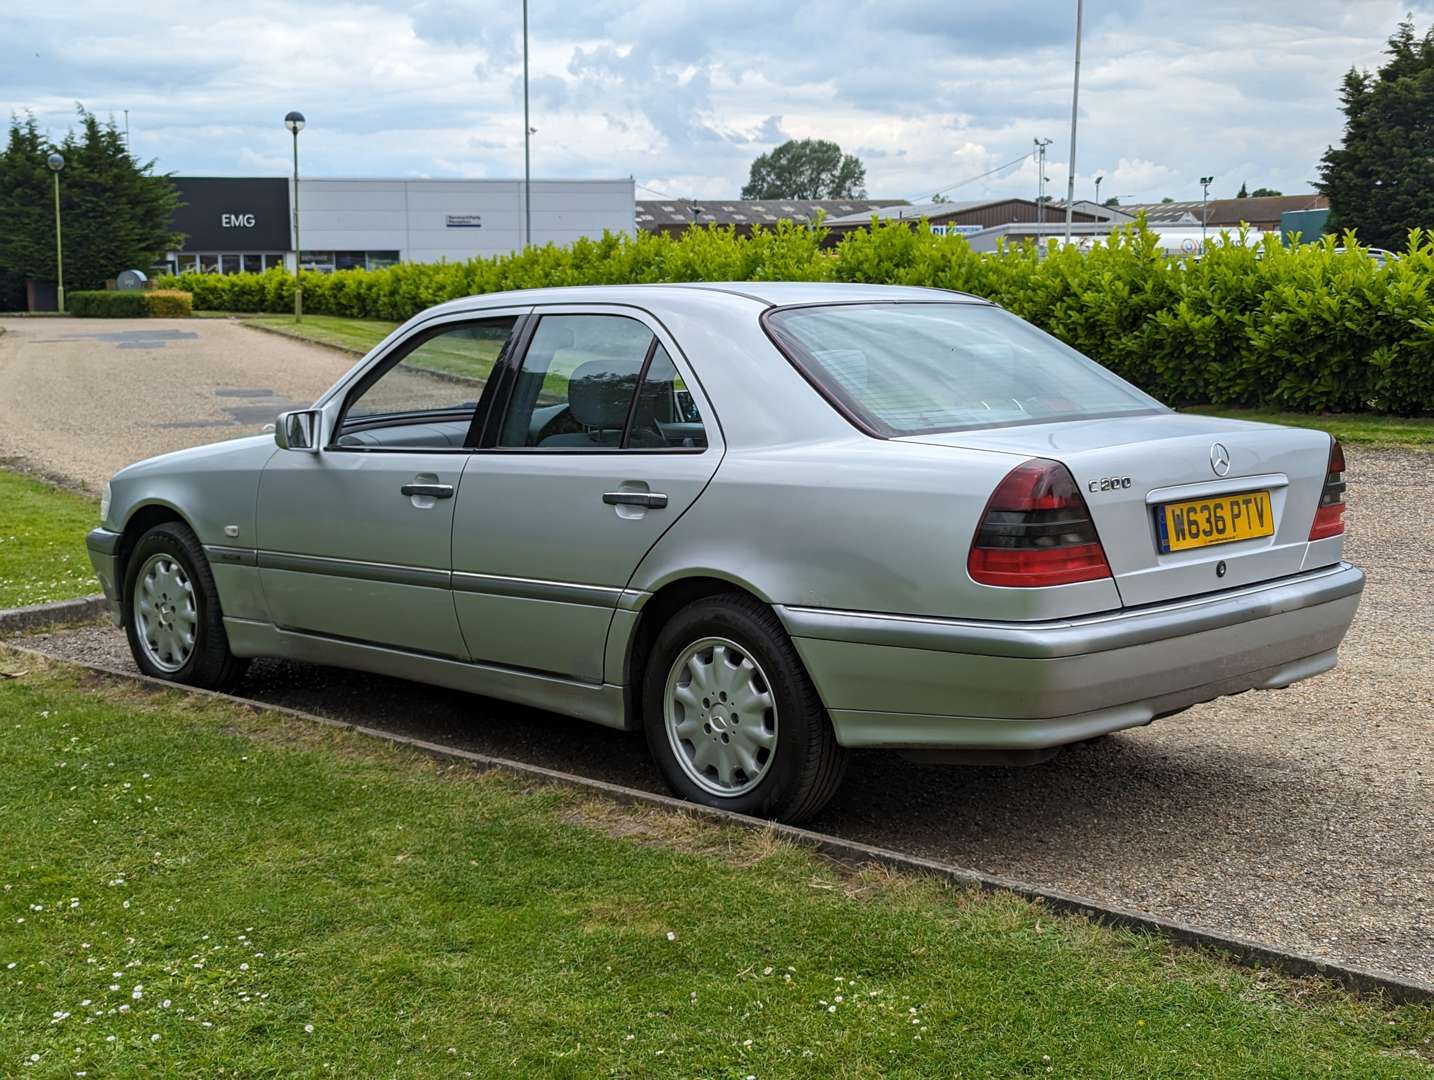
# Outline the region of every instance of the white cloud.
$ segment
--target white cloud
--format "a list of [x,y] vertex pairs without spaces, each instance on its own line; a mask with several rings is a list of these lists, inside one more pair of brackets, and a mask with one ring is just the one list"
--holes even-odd
[[[548,176],[633,176],[660,190],[707,199],[736,196],[752,158],[789,136],[831,138],[864,156],[871,195],[920,198],[1026,153],[1034,136],[1053,138],[1047,170],[1053,193],[1065,191],[1073,0],[886,1],[644,0],[530,0],[534,170]],[[256,0],[243,6],[160,0],[127,6],[94,0],[61,0],[8,14],[0,103],[9,112],[31,111],[57,135],[70,124],[76,100],[104,116],[129,109],[135,152],[180,173],[283,174],[290,147],[279,119],[296,106],[309,116],[301,151],[310,175],[515,175],[522,165],[521,44],[518,6],[498,1]],[[1337,85],[1350,64],[1372,65],[1407,4],[1392,0],[1268,0],[1253,10],[1246,0],[1214,0],[1178,16],[1157,0],[1111,0],[1087,12],[1077,193],[1090,196],[1093,176],[1104,174],[1102,193],[1145,199],[1195,197],[1199,175],[1216,175],[1212,194],[1232,194],[1242,183],[1306,191],[1324,147],[1340,137]],[[956,199],[1035,191],[1034,165],[1029,162],[951,191]],[[1432,18],[1427,0],[1414,8],[1422,25]]]

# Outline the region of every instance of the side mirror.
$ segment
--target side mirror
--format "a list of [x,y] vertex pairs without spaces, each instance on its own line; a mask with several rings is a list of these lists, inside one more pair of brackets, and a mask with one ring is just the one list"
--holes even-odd
[[310,409],[291,411],[280,414],[277,418],[274,431],[275,443],[281,449],[313,453],[319,452],[322,435],[322,414],[320,410]]

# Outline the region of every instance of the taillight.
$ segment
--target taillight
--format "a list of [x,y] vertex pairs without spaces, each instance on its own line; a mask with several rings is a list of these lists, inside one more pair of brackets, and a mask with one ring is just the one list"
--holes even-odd
[[1343,515],[1345,511],[1344,494],[1346,486],[1344,479],[1345,461],[1342,447],[1337,439],[1332,439],[1325,479],[1309,537],[1312,541],[1342,534],[1345,530]]
[[1109,566],[1085,501],[1066,466],[1048,459],[1032,459],[1015,468],[1002,480],[988,502],[967,560],[971,579],[983,584],[1011,587],[1033,587],[1057,585],[1110,577]]

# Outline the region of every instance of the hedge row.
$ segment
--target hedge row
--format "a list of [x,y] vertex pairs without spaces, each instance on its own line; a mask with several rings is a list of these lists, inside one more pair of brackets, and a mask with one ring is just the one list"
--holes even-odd
[[[1434,413],[1434,237],[1415,232],[1405,255],[1383,268],[1353,245],[1337,252],[1335,239],[1286,249],[1269,237],[1261,248],[1214,243],[1199,262],[1166,257],[1153,234],[1131,226],[1090,251],[1029,244],[990,254],[975,254],[963,239],[892,223],[850,233],[833,249],[821,249],[819,233],[785,223],[746,239],[717,228],[691,230],[676,238],[658,234],[616,236],[454,264],[404,264],[383,270],[304,274],[305,311],[401,321],[438,302],[473,294],[540,286],[706,280],[825,280],[912,284],[957,289],[988,298],[1040,326],[1168,403],[1268,406],[1301,411],[1378,411],[1409,415]],[[167,281],[192,292],[196,309],[282,312],[292,310],[293,277],[280,269],[261,274],[219,275],[189,274]]]
[[189,292],[176,289],[156,289],[141,291],[122,291],[114,290],[78,291],[67,294],[65,306],[67,314],[79,317],[102,317],[115,318],[138,317],[184,317],[192,314],[192,298]]

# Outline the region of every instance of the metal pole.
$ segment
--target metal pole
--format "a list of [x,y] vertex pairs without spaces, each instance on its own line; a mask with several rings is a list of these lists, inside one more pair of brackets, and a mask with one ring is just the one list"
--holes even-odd
[[528,28],[528,0],[523,0],[522,10],[523,32],[523,88],[524,110],[524,206],[525,214],[524,245],[525,249],[531,245],[531,191],[530,146],[531,128],[529,114],[529,51]]
[[298,129],[292,132],[293,138],[293,220],[294,232],[295,266],[294,317],[296,323],[302,321],[301,244],[300,239],[299,191],[298,136]]
[[61,232],[60,193],[60,182],[58,170],[54,174],[54,192],[55,226],[57,269],[57,301],[59,313],[63,314],[65,310]]
[[1076,26],[1070,149],[1070,160],[1068,176],[1068,188],[1065,212],[1065,244],[1071,243],[1073,201],[1076,166],[1077,120],[1083,11],[1083,0],[1077,0]]

